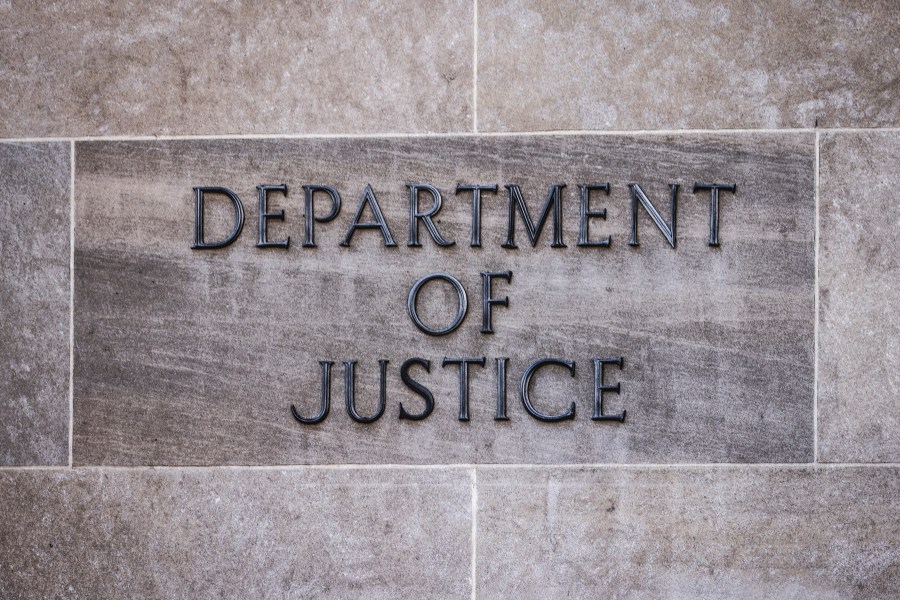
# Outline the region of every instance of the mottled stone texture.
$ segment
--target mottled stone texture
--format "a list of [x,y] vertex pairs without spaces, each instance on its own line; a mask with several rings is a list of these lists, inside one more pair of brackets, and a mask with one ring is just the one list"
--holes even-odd
[[241,469],[165,470],[132,469],[128,470],[0,471],[0,504],[5,512],[0,527],[0,598],[462,598],[471,595],[471,474],[463,469],[421,470],[249,470]]
[[[804,133],[713,136],[581,137],[567,136],[464,138],[91,142],[76,145],[75,460],[77,464],[210,464],[552,462],[808,461],[812,456],[814,218],[813,137]],[[467,288],[471,307],[467,321],[451,335],[434,339],[416,330],[406,313],[406,292],[419,277],[438,271],[454,273]],[[226,250],[193,251],[193,185],[228,185],[245,200],[248,220],[241,238]],[[549,224],[533,249],[518,221],[518,250],[505,249],[508,183],[518,183],[534,216],[553,182],[563,182],[564,248],[550,248]],[[408,195],[404,183],[432,182],[445,196],[436,224],[456,246],[438,249],[422,226],[423,248],[407,248]],[[668,183],[681,183],[676,250],[671,249],[646,214],[639,215],[640,247],[630,247],[630,181],[640,182],[668,220]],[[343,194],[344,207],[335,222],[316,224],[317,249],[303,248],[303,184],[332,184]],[[576,420],[544,424],[527,415],[519,401],[518,382],[528,363],[547,356],[576,361],[574,379],[561,366],[545,370],[533,382],[534,403],[544,412],[560,412],[575,401]],[[357,231],[350,248],[340,246],[366,182],[371,184],[399,246],[386,249],[378,231]],[[373,414],[378,396],[378,359],[389,359],[385,416],[371,426],[352,422],[344,408],[343,360],[356,360],[359,413]],[[607,412],[629,411],[626,424],[591,421],[594,357],[625,356],[625,369],[607,368],[607,384],[621,383],[623,393],[606,397]],[[611,194],[593,194],[591,210],[607,208],[607,219],[592,222],[591,238],[613,237],[610,248],[577,248],[578,182],[610,181]],[[270,210],[285,209],[286,221],[270,220],[270,239],[293,238],[290,250],[256,248],[256,184],[287,183],[289,194],[272,194]],[[432,361],[430,374],[418,366],[411,375],[435,393],[435,412],[425,421],[398,420],[400,402],[415,414],[425,403],[400,383],[400,365],[416,355]],[[481,271],[513,271],[512,283],[496,283],[495,295],[510,297],[510,307],[495,308],[494,335],[480,334]],[[721,197],[721,247],[708,247],[709,193],[691,193],[694,181],[736,182],[739,192]],[[291,403],[309,417],[319,408],[319,360],[335,361],[331,415],[320,426],[301,425],[290,416]],[[470,196],[453,194],[458,183],[501,184],[500,194],[484,194],[482,248],[470,248]],[[488,357],[487,368],[471,367],[469,422],[458,421],[457,367],[441,368],[443,357]],[[423,313],[434,324],[448,322],[455,313],[455,297],[439,285],[422,297]],[[508,357],[508,422],[494,421],[497,388],[493,357]],[[210,197],[209,240],[230,230],[228,201]],[[316,215],[327,214],[326,198],[317,196]]]
[[789,468],[779,467],[574,469],[478,468],[477,597],[481,599],[508,598],[629,598],[634,597],[697,598],[893,598],[900,587],[900,474],[896,468]]
[[602,2],[571,0],[478,0],[478,130],[483,131],[591,129],[845,127],[900,126],[900,5],[892,0],[865,2],[856,0],[742,1],[689,0],[674,2]]
[[93,135],[348,132],[408,132],[470,130],[472,125],[473,8],[471,1],[405,2],[221,2],[181,0],[102,3],[85,0],[57,2],[0,2],[0,137]]
[[818,398],[820,459],[829,462],[900,462],[900,315],[900,242],[897,237],[900,216],[900,132],[829,133],[822,136],[820,151],[819,356]]
[[69,392],[70,252],[70,144],[36,143],[32,144],[0,144],[0,306],[0,465],[60,465],[68,462]]

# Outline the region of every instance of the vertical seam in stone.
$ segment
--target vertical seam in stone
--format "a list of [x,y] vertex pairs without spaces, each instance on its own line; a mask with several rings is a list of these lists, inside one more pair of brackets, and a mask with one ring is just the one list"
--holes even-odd
[[819,206],[820,136],[818,130],[815,135],[815,210],[814,273],[814,388],[813,392],[814,408],[814,462],[819,463],[818,448],[818,384],[819,362],[819,230],[820,226],[819,217]]
[[477,596],[477,498],[477,467],[473,467],[471,473],[471,494],[472,498],[471,513],[472,528],[471,533],[471,599],[476,600]]
[[478,4],[477,0],[473,0],[473,132],[478,133],[477,118],[477,92],[478,52]]
[[68,466],[73,467],[74,395],[74,275],[75,213],[75,142],[73,138],[70,142],[70,255],[70,273],[69,342],[69,390],[68,405],[69,409],[68,446]]

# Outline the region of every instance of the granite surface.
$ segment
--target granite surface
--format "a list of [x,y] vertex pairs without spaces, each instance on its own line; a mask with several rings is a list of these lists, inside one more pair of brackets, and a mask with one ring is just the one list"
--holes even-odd
[[0,471],[0,502],[5,514],[0,526],[0,598],[377,598],[469,598],[471,594],[471,473],[464,469],[351,469],[307,470],[276,469],[78,470]]
[[327,3],[215,2],[204,0],[168,0],[161,2],[100,3],[89,0],[69,0],[62,2],[0,2],[0,137],[115,135],[417,132],[472,130],[473,3],[459,0],[354,3],[348,0]]
[[[563,136],[464,138],[83,142],[76,145],[75,419],[74,461],[80,465],[382,463],[796,462],[812,460],[814,246],[813,135],[788,133],[708,136],[582,137]],[[469,297],[468,319],[450,335],[432,338],[418,330],[407,315],[407,292],[417,279],[435,271],[457,276]],[[219,250],[194,250],[194,186],[229,186],[244,202],[247,222],[235,244]],[[550,185],[561,183],[562,247],[551,248],[552,216],[533,246],[516,211],[515,249],[501,247],[508,241],[508,184],[517,184],[535,220]],[[444,198],[433,224],[454,246],[439,248],[421,222],[421,247],[408,247],[409,184],[432,183]],[[680,184],[675,249],[640,207],[639,246],[629,246],[631,223],[629,182],[638,182],[669,224],[670,183]],[[314,224],[317,248],[304,247],[304,184],[333,184],[343,198],[337,219]],[[541,423],[524,411],[518,386],[527,366],[545,357],[575,361],[574,377],[558,364],[541,370],[531,383],[533,405],[546,414],[561,414],[575,403],[575,419]],[[592,218],[590,240],[612,239],[609,247],[578,247],[578,183],[610,182],[610,193],[592,192],[590,211],[608,210],[606,219]],[[379,230],[355,229],[348,246],[342,246],[367,183],[378,201],[396,246],[387,247]],[[457,299],[450,285],[434,283],[419,297],[423,320],[436,326],[452,321]],[[605,366],[604,385],[621,384],[621,394],[605,393],[605,414],[627,413],[627,422],[591,420],[595,384],[593,358],[624,357],[623,367]],[[378,413],[379,360],[387,360],[384,416],[370,425],[352,421],[345,409],[345,361],[354,361],[357,412],[365,417]],[[268,213],[284,210],[284,219],[268,218],[268,240],[292,240],[289,248],[258,248],[257,184],[287,184],[288,193],[270,192]],[[512,281],[494,280],[494,296],[509,298],[509,307],[494,306],[494,334],[481,334],[481,272],[512,272]],[[399,419],[401,402],[409,415],[423,412],[427,403],[400,382],[402,363],[415,356],[431,362],[408,372],[434,395],[434,411],[425,421]],[[233,209],[224,194],[209,194],[205,240],[222,240],[233,227]],[[734,183],[738,191],[721,193],[719,247],[709,247],[710,192],[692,190],[696,182]],[[458,184],[500,185],[499,192],[483,194],[481,247],[471,248],[472,193],[454,193]],[[320,361],[333,361],[330,416],[318,425],[300,424],[289,408],[308,418],[319,412]],[[485,366],[470,366],[469,421],[459,421],[459,368],[443,359],[485,357]],[[496,357],[507,357],[507,421],[496,421]],[[330,199],[323,192],[315,195],[316,218],[328,216]],[[434,203],[428,192],[420,192],[419,211]],[[361,221],[375,218],[367,205]]]
[[477,598],[621,598],[644,597],[689,598],[892,598],[900,587],[900,475],[897,468],[754,467],[574,468],[478,468]]
[[818,396],[819,434],[819,458],[826,462],[900,462],[900,314],[900,244],[897,233],[900,222],[900,132],[877,132],[823,133],[820,146],[819,361]]
[[70,283],[70,145],[59,143],[0,143],[0,256],[0,465],[66,465],[69,459]]
[[[896,598],[900,589],[900,338],[897,190],[900,181],[900,4],[891,0],[683,0],[625,3],[577,0],[439,0],[435,2],[125,2],[0,0],[0,549],[0,600],[28,598],[504,598]],[[469,306],[458,329],[437,338],[422,333],[409,318],[406,293],[417,280],[433,272],[453,274],[464,288]],[[193,186],[228,186],[242,200],[246,221],[234,245],[196,250]],[[445,280],[426,284],[415,306],[424,323],[438,327],[454,319],[457,296]],[[226,195],[206,193],[204,240],[222,240],[234,224]],[[735,184],[719,198],[718,246],[710,246],[711,195],[697,183]],[[331,220],[327,190],[315,191],[308,233],[303,185],[333,185],[343,201]],[[595,421],[595,359],[617,359],[604,366],[604,413],[619,420]],[[473,248],[473,204],[466,183],[499,187],[482,195],[480,244]],[[320,410],[321,361],[330,361],[330,410],[319,424],[303,424]],[[494,275],[492,333],[483,333],[482,272]],[[535,220],[555,188],[561,204],[538,233],[523,224],[523,211]],[[541,368],[529,383],[532,406],[523,405],[520,388],[526,369],[540,359],[567,360]],[[418,184],[433,184],[442,197],[441,211],[409,228],[409,213],[427,213],[435,198]],[[591,184],[589,232],[580,232],[579,184]],[[365,198],[377,199],[393,242],[387,248],[370,203],[351,223]],[[498,368],[505,365],[505,417],[498,419]],[[257,247],[261,211],[270,242],[290,247]],[[527,410],[574,419],[539,422]],[[345,404],[352,369],[355,419]],[[379,407],[379,366],[385,370],[383,414]],[[677,221],[669,206],[671,184],[677,184]],[[269,186],[267,208],[259,207],[259,185]],[[460,381],[459,359],[468,359],[469,381]]]
[[686,0],[675,2],[597,2],[581,0],[478,0],[478,131],[692,129],[815,127],[871,127],[900,126],[900,4],[891,0],[864,2],[857,0],[738,1]]

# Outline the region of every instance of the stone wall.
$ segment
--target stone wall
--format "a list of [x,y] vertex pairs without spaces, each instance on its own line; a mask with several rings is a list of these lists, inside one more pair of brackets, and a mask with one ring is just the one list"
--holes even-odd
[[[0,1],[0,497],[0,598],[533,598],[656,597],[888,598],[900,595],[900,201],[900,6],[892,1],[619,3],[527,0],[370,3],[32,2]],[[405,303],[411,282],[428,272],[454,273],[470,293],[468,319],[451,336],[426,336],[411,324]],[[242,236],[224,250],[195,250],[195,185],[232,187],[248,207]],[[506,248],[508,184],[519,185],[533,217],[553,184],[562,184],[560,244],[550,245],[550,219],[533,245],[519,221],[518,249]],[[437,227],[457,245],[441,246],[422,228],[422,248],[408,244],[409,184],[434,184],[445,197]],[[635,181],[644,187],[667,221],[669,185],[679,184],[677,246],[642,212],[640,246],[630,245]],[[539,410],[574,416],[552,424],[529,416],[518,388],[527,365],[546,356],[572,359],[572,378],[560,362],[541,376]],[[316,194],[315,248],[303,244],[306,184],[333,184],[344,200],[339,219],[326,220],[328,195]],[[348,365],[354,359],[359,413],[378,411],[379,360],[386,361],[386,412],[371,425],[352,420],[344,408]],[[369,184],[398,243],[388,247],[379,231],[347,228]],[[290,190],[271,194],[270,240],[293,239],[288,249],[257,247],[257,185],[282,183]],[[607,183],[591,200],[608,211],[590,224],[593,242],[610,235],[609,247],[580,245],[579,185]],[[493,283],[510,304],[494,307],[495,334],[481,333],[481,277],[485,271],[514,273]],[[422,410],[424,397],[403,386],[401,364],[412,357],[425,359],[410,372],[434,391],[434,413],[419,422],[397,416]],[[725,177],[738,191],[721,199],[720,246],[710,246],[710,192],[693,184]],[[484,197],[481,246],[470,245],[471,193],[454,189],[465,183],[498,185]],[[331,414],[318,425],[299,424],[290,411],[312,416],[319,406],[322,359],[332,363]],[[628,413],[624,422],[592,420],[592,395],[603,376],[622,387],[606,394],[605,414]],[[220,199],[209,215],[207,240],[228,234],[232,209]],[[471,364],[465,420],[457,366],[442,359],[484,356],[484,366]],[[422,297],[422,313],[439,321],[455,293]],[[508,368],[507,419],[498,418],[502,368]],[[625,361],[598,377],[591,359],[617,356]]]

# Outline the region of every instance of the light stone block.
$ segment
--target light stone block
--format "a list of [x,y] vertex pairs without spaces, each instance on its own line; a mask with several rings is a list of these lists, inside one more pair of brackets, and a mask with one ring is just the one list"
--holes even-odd
[[645,597],[686,598],[892,598],[900,587],[900,471],[896,467],[848,468],[743,466],[729,467],[489,468],[478,468],[477,598],[485,600],[500,598],[622,598]]
[[471,594],[471,473],[464,469],[219,469],[165,469],[0,471],[0,504],[5,511],[0,527],[0,598],[375,598],[468,598]]
[[462,0],[383,2],[214,2],[206,0],[166,0],[161,2],[99,3],[86,0],[69,0],[62,2],[0,2],[0,137],[141,135],[335,133],[470,131],[472,127],[473,3]]
[[853,127],[900,126],[900,4],[891,0],[860,2],[855,0],[741,1],[689,0],[674,2],[598,2],[579,0],[478,0],[478,131],[612,130]]
[[60,143],[0,143],[0,306],[0,466],[21,465],[66,465],[69,459],[70,289],[70,145]]
[[819,429],[819,459],[826,462],[900,462],[900,323],[900,244],[897,234],[900,221],[900,132],[872,132],[824,133],[821,138],[820,156],[819,351],[818,401]]

